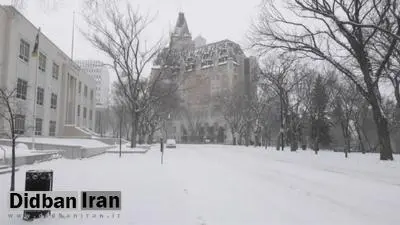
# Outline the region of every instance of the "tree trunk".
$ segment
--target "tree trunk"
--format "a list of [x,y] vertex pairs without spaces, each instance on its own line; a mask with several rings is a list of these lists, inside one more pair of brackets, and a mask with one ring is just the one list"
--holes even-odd
[[377,100],[375,96],[371,96],[371,100],[372,111],[375,123],[377,127],[378,144],[378,148],[380,153],[380,160],[393,160],[392,149],[391,145],[390,136],[387,119],[385,118]]
[[276,146],[276,150],[279,151],[280,149],[281,143],[280,134],[277,138]]
[[131,130],[132,128],[131,137],[131,148],[135,148],[137,144],[137,141],[136,141],[138,126],[137,128],[138,123],[138,119],[136,115],[132,115],[133,119],[132,117],[132,126]]
[[[14,135],[11,136],[13,136],[12,139],[12,160],[11,162],[12,166],[11,164],[12,169],[11,176],[11,184],[10,191],[15,191],[15,149],[16,145]],[[15,131],[10,131],[13,132]]]
[[344,140],[345,140],[345,146],[346,144],[345,149],[345,158],[349,157],[348,156],[349,151],[350,153],[350,143],[351,141],[349,135],[346,136]]
[[250,143],[250,126],[251,126],[250,122],[246,122],[246,126],[245,137],[245,146],[248,147]]
[[314,148],[315,154],[318,154],[319,148],[319,128],[317,128],[317,129],[316,133],[317,131],[316,137],[314,143]]
[[345,158],[349,157],[348,156],[348,152],[350,151],[350,144],[351,140],[350,133],[348,126],[348,122],[346,121],[342,121],[341,124],[342,132],[345,144],[344,148]]
[[154,132],[155,131],[151,131],[149,135],[148,134],[148,139],[147,143],[149,144],[153,144]]
[[360,126],[358,122],[355,123],[355,128],[357,133],[359,144],[360,149],[363,155],[364,153],[365,155],[365,147],[363,142],[362,139]]
[[298,147],[298,138],[299,140],[298,133],[296,131],[296,127],[292,124],[290,129],[291,129],[290,133],[291,139],[290,144],[291,142],[291,151],[297,151]]

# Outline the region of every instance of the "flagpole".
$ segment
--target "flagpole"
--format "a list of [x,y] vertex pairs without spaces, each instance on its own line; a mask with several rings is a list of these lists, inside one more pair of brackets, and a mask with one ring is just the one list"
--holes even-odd
[[38,69],[39,57],[40,59],[39,52],[39,42],[40,28],[38,29],[37,40],[37,47],[35,73],[34,93],[33,106],[33,123],[32,142],[32,150],[35,150],[35,145],[36,119],[36,111],[37,91]]
[[74,43],[74,35],[75,19],[75,11],[73,11],[73,21],[72,34],[72,38],[71,53],[71,59],[73,60]]

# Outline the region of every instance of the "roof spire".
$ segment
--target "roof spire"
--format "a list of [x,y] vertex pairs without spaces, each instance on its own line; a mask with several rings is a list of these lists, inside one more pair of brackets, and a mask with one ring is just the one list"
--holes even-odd
[[190,32],[189,31],[185,17],[183,12],[179,12],[179,14],[177,22],[175,26],[174,34],[172,35],[177,36],[183,37],[186,36],[191,36]]

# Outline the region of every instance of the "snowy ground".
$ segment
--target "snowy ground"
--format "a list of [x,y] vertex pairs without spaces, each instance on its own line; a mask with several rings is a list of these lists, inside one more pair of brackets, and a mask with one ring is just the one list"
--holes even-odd
[[178,145],[177,149],[165,149],[164,165],[160,165],[160,151],[154,147],[147,154],[127,154],[120,158],[115,154],[106,154],[85,160],[72,160],[60,159],[35,165],[25,166],[17,173],[17,190],[24,190],[24,174],[27,169],[51,169],[55,170],[54,190],[78,191],[83,190],[122,190],[122,209],[119,219],[100,219],[96,218],[74,219],[54,219],[38,220],[31,223],[24,222],[20,219],[8,219],[6,201],[10,175],[0,175],[0,224],[44,224],[48,225],[67,224],[137,224],[154,225],[158,224],[179,225],[193,224],[216,225],[237,225],[241,224],[252,225],[276,224],[305,225],[335,225],[340,224],[359,225],[396,225],[400,224],[400,158],[392,162],[380,162],[377,154],[351,154],[349,159],[345,159],[343,153],[321,152],[316,157],[312,151],[282,152],[262,148],[207,145]]
[[[121,151],[118,144],[117,144],[115,148],[112,148],[105,151],[108,153],[119,153],[120,151],[123,153],[146,153],[151,147],[151,145],[144,144],[140,145],[137,145],[137,147],[133,148],[130,147],[130,143],[126,143],[121,145]],[[156,148],[157,148],[156,145],[152,145]]]

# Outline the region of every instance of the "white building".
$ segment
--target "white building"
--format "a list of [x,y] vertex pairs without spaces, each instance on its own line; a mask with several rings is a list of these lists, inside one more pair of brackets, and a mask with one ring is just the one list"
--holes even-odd
[[[39,56],[34,58],[31,55],[33,50],[38,29],[19,12],[13,7],[0,5],[0,88],[6,88],[10,90],[16,89],[16,97],[20,107],[18,116],[16,120],[16,128],[20,134],[30,136],[36,126],[36,135],[51,136],[83,136],[90,135],[89,129],[94,129],[95,113],[94,113],[96,102],[94,96],[96,86],[94,80],[80,69],[73,61],[41,32],[39,36]],[[9,128],[6,122],[0,119],[0,128],[3,132]],[[33,114],[35,102],[36,107],[35,126]],[[35,91],[37,96],[35,101]]]
[[104,64],[103,62],[96,60],[76,60],[75,62],[80,66],[83,71],[91,76],[96,82],[96,89],[95,94],[96,102],[98,105],[107,106],[108,104],[109,91],[110,83],[110,77],[109,72],[107,68]]
[[96,103],[96,111],[95,109],[96,118],[94,131],[99,134],[103,135],[107,133],[108,127],[108,109],[110,92],[110,77],[109,72],[107,68],[102,61],[95,60],[78,60],[74,62],[76,62],[81,68],[85,72],[91,76],[96,82],[96,89],[95,93]]

